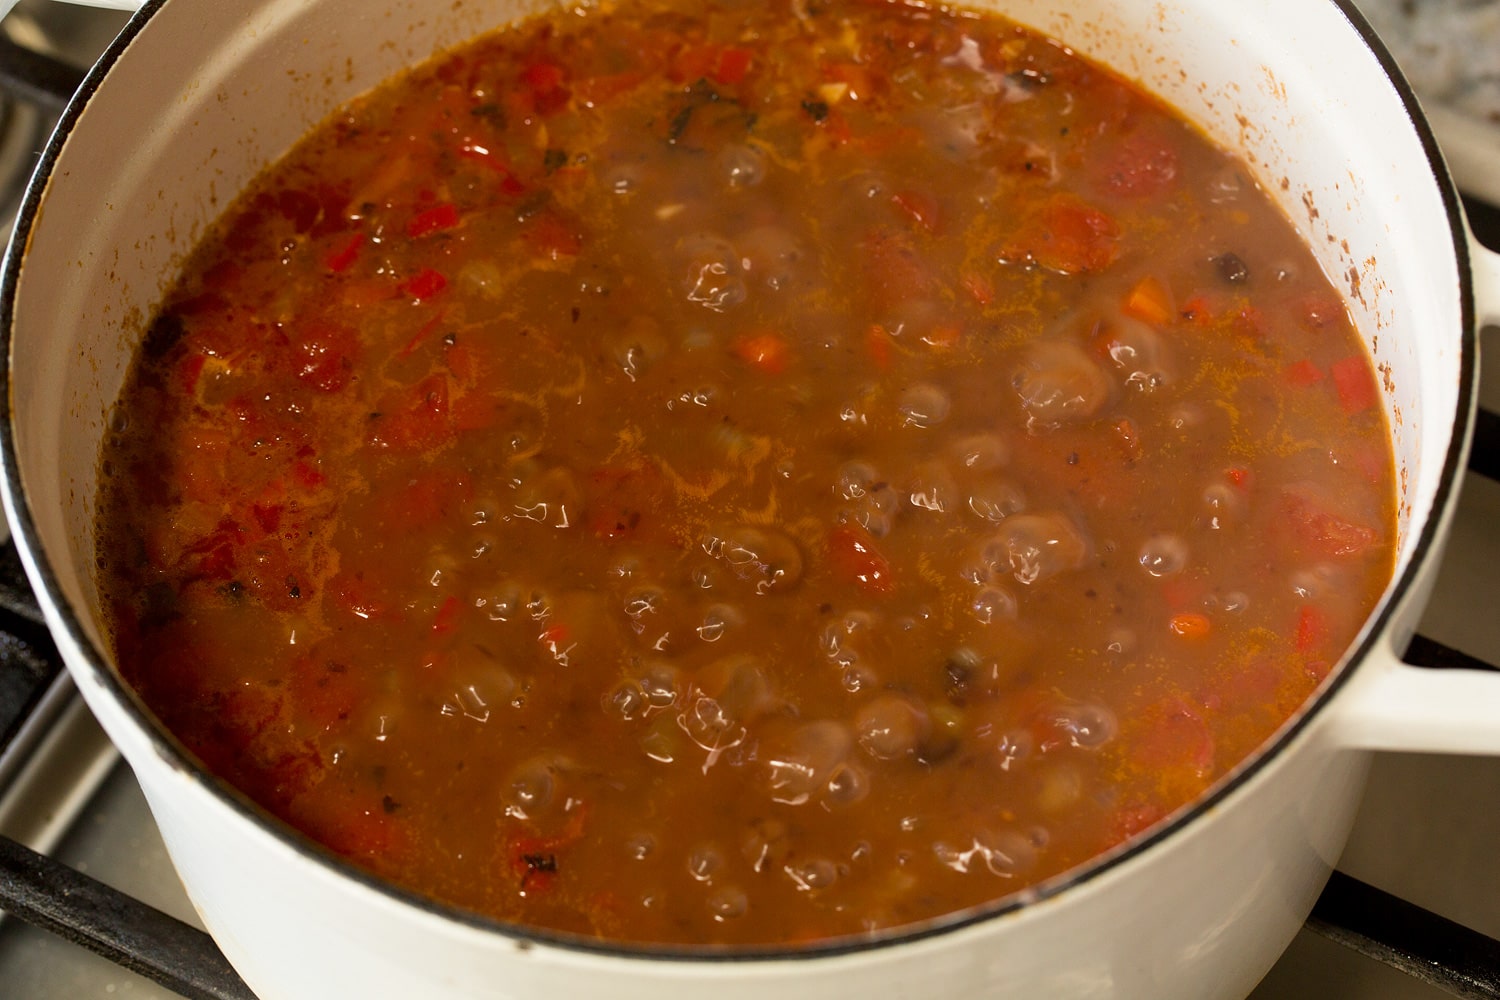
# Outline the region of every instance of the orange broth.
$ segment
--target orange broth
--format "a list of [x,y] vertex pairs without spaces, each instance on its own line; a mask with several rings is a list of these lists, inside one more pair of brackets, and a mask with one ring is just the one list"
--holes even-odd
[[1392,453],[1372,369],[1338,295],[1247,170],[1158,101],[1058,44],[988,15],[852,0],[666,0],[645,6],[605,3],[525,22],[432,61],[340,111],[265,173],[196,252],[143,341],[104,450],[100,577],[124,676],[208,768],[326,847],[415,892],[509,922],[634,942],[770,944],[863,935],[977,907],[1081,864],[1192,800],[1261,744],[1307,698],[1356,633],[1391,573],[1395,533]]

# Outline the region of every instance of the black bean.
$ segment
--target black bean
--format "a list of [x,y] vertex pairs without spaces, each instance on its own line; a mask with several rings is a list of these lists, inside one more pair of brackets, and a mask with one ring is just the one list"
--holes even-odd
[[1249,279],[1249,269],[1242,259],[1233,253],[1225,253],[1214,259],[1219,275],[1228,284],[1241,284]]

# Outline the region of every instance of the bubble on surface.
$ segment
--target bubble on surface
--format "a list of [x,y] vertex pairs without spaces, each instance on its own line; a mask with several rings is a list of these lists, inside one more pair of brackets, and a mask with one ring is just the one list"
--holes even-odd
[[878,696],[861,706],[855,714],[854,729],[859,746],[872,757],[881,760],[889,760],[912,754],[931,732],[931,720],[925,706],[914,699],[898,693],[886,693]]
[[1151,576],[1159,578],[1173,576],[1179,573],[1188,566],[1190,555],[1188,545],[1180,536],[1172,533],[1163,533],[1150,536],[1142,546],[1138,558],[1139,565]]
[[734,886],[723,886],[715,889],[709,896],[707,904],[710,915],[716,922],[724,922],[744,916],[750,908],[749,896],[741,889]]
[[728,568],[736,577],[750,584],[756,593],[763,595],[788,589],[800,582],[804,568],[802,553],[796,541],[778,528],[735,525],[716,529],[705,535],[700,544],[705,553]]
[[1087,558],[1089,551],[1087,540],[1071,518],[1059,512],[1017,514],[1006,519],[984,548],[984,563],[999,569],[1007,569],[1019,583],[1031,585],[1060,573],[1081,567]]
[[934,427],[944,422],[951,411],[952,400],[948,392],[937,386],[929,383],[917,383],[904,390],[899,397],[898,408],[904,426],[922,429]]
[[968,611],[979,622],[986,625],[1004,621],[1015,621],[1019,616],[1017,600],[1009,591],[997,586],[986,586],[979,589],[969,601]]
[[1089,419],[1098,414],[1111,397],[1109,379],[1088,354],[1075,344],[1062,341],[1043,341],[1029,345],[1012,377],[1012,384],[1026,414],[1028,428],[1034,431],[1051,429]]
[[752,143],[727,143],[718,153],[717,161],[721,176],[726,186],[732,189],[756,187],[764,179],[768,163],[766,153]]
[[787,805],[801,805],[807,803],[823,791],[835,767],[846,759],[853,743],[853,738],[847,725],[829,719],[799,724],[789,732],[763,742],[762,748],[766,786],[773,801]]

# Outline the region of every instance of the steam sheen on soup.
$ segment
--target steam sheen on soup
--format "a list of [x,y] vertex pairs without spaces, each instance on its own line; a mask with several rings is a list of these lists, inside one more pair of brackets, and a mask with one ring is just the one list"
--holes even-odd
[[266,172],[196,251],[142,343],[103,453],[99,572],[121,670],[163,721],[212,771],[330,850],[417,893],[509,922],[620,941],[765,945],[861,935],[966,911],[1078,866],[1191,801],[1277,730],[1337,661],[1390,576],[1395,532],[1392,457],[1375,377],[1338,294],[1248,172],[1164,105],[1057,43],[989,15],[859,0],[596,2],[522,23],[434,60],[340,111]]

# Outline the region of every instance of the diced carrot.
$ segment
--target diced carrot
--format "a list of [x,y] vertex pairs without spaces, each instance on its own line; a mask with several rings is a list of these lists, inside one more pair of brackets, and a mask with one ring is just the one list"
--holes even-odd
[[1343,411],[1350,416],[1373,407],[1378,401],[1378,390],[1372,374],[1364,358],[1359,355],[1351,355],[1333,363],[1329,368]]
[[1177,317],[1170,292],[1162,281],[1154,276],[1147,276],[1139,281],[1127,295],[1122,305],[1124,312],[1147,323],[1158,326],[1166,325]]
[[1172,616],[1169,622],[1169,630],[1174,634],[1182,638],[1192,640],[1199,640],[1207,637],[1212,631],[1211,621],[1205,614],[1194,612],[1183,612]]
[[789,362],[790,348],[785,337],[773,331],[761,331],[737,337],[731,344],[731,351],[738,359],[764,374],[779,375],[785,371]]
[[937,323],[924,330],[920,337],[922,343],[939,350],[948,350],[957,346],[962,338],[962,330],[958,325],[950,323]]

